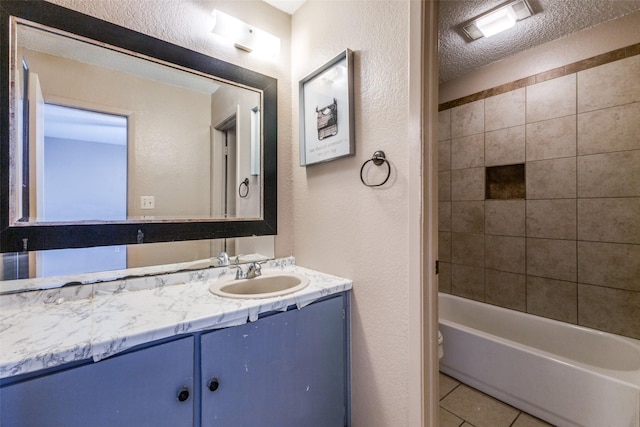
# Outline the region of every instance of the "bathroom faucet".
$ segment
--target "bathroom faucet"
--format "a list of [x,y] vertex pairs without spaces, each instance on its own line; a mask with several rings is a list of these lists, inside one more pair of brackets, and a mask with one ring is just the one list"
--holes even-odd
[[217,256],[219,257],[216,258],[220,263],[219,267],[220,266],[228,266],[229,264],[229,258],[227,253],[223,251]]
[[250,263],[246,272],[244,272],[238,264],[235,280],[243,279],[252,279],[256,277],[261,275],[261,265],[257,263]]

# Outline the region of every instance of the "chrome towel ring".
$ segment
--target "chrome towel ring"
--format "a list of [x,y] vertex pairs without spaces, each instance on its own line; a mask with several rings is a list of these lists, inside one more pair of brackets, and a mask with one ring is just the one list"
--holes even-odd
[[[391,167],[389,162],[386,158],[385,152],[379,150],[374,153],[372,158],[364,162],[361,168],[360,173],[360,177],[361,181],[365,186],[370,187],[378,187],[383,185],[389,180],[391,173]],[[371,161],[375,166],[379,166],[385,163],[387,167],[388,171],[385,179],[380,183],[376,184],[372,184],[365,182],[363,174],[365,167]]]

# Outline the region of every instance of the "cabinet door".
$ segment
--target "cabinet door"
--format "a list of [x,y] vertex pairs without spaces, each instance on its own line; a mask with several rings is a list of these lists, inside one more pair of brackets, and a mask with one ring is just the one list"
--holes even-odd
[[[347,370],[346,359],[347,351],[344,295],[304,307],[263,318],[255,322],[203,335],[201,343],[202,371],[202,425],[228,427],[315,427],[344,427],[346,420],[346,376]],[[219,387],[213,392],[209,390],[209,382],[215,378]]]
[[[0,402],[1,406],[0,425],[15,427],[50,427],[151,426],[193,426],[193,371],[194,337],[189,337],[109,359],[93,364],[55,373],[4,387],[0,391]],[[178,400],[178,395],[183,388],[189,388],[189,397],[182,402]],[[183,392],[182,399],[187,396]]]

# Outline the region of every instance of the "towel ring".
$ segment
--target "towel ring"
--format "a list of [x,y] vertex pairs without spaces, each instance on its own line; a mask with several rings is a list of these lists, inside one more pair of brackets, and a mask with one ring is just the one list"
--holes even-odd
[[[247,178],[245,178],[245,180],[241,182],[238,189],[238,193],[240,198],[245,198],[248,196],[249,190],[249,179]],[[246,187],[244,192],[243,190],[243,185]]]
[[[370,187],[378,187],[383,185],[389,180],[391,173],[391,167],[389,162],[386,158],[385,152],[379,150],[374,153],[372,158],[364,162],[361,168],[360,173],[360,177],[361,181],[365,186]],[[371,161],[374,165],[379,166],[386,162],[388,170],[386,178],[380,183],[376,184],[370,184],[364,181],[363,173],[365,166]]]

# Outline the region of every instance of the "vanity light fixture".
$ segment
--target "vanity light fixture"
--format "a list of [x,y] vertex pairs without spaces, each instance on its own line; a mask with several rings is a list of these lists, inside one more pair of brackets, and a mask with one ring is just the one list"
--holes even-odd
[[489,37],[512,27],[518,22],[533,15],[533,10],[526,0],[515,0],[501,5],[486,12],[460,25],[461,31],[472,41],[484,37]]
[[280,51],[280,39],[277,37],[218,10],[214,10],[212,13],[214,17],[214,26],[211,32],[231,41],[236,48],[249,52],[255,52],[271,56],[277,55]]

